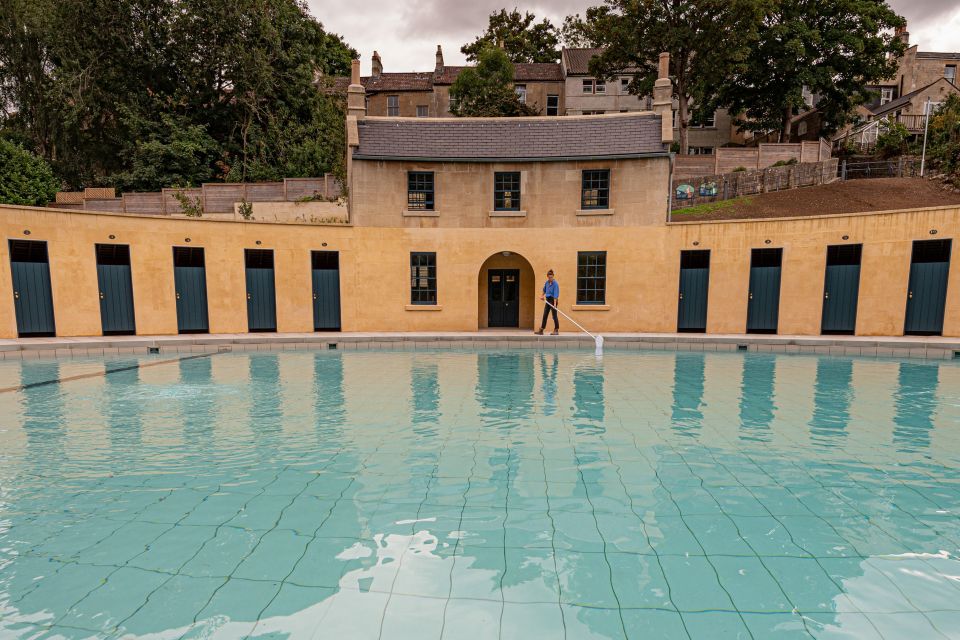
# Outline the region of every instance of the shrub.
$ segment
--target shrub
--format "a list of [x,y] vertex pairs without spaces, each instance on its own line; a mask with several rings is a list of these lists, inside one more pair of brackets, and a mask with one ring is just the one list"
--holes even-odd
[[902,155],[907,152],[909,145],[909,132],[903,124],[894,122],[890,122],[886,130],[878,135],[876,143],[876,151],[884,160]]
[[960,176],[960,96],[953,94],[946,100],[930,119],[929,126],[927,148],[928,157],[933,165],[945,173]]
[[747,168],[743,166],[739,166],[735,168],[730,172],[746,172]]
[[797,158],[791,158],[788,160],[782,160],[778,161],[771,166],[775,167],[792,166],[798,164]]
[[0,139],[0,203],[18,205],[43,206],[54,200],[61,183],[47,163],[41,158],[8,140]]

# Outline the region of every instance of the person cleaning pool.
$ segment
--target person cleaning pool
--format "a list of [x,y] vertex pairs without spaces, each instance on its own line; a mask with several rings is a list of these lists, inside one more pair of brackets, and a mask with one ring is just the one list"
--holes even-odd
[[549,314],[552,311],[554,330],[550,335],[559,335],[559,325],[557,309],[559,294],[559,283],[555,280],[553,269],[547,271],[547,280],[544,285],[540,299],[547,302],[544,308],[541,326],[539,330],[534,333],[537,335],[542,335],[546,326]]

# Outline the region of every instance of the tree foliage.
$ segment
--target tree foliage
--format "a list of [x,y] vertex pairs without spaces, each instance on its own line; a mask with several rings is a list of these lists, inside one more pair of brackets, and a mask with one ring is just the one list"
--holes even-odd
[[789,140],[792,115],[809,106],[804,104],[803,93],[805,89],[820,97],[817,105],[826,134],[832,132],[847,122],[854,108],[870,98],[867,85],[892,76],[897,68],[896,56],[903,52],[903,43],[889,31],[904,24],[904,20],[891,9],[885,0],[780,0],[766,4],[754,43],[744,64],[738,66],[726,77],[720,100],[724,105],[743,116],[737,123],[744,129],[755,131],[779,130],[781,142]]
[[521,102],[515,91],[513,82],[514,72],[513,65],[504,51],[497,47],[488,46],[480,51],[477,66],[464,68],[460,73],[450,89],[451,103],[451,112],[457,116],[487,117],[536,115],[537,111],[534,107]]
[[304,0],[5,0],[0,6],[0,125],[7,134],[27,142],[73,187],[113,183],[127,188],[151,189],[209,179],[243,180],[320,174],[337,164],[342,147],[341,104],[330,92],[317,91],[316,78],[349,74],[350,59],[356,55],[338,36],[327,33],[308,13]]
[[747,58],[762,8],[762,0],[605,0],[604,4],[589,8],[583,18],[579,15],[567,17],[563,31],[567,43],[603,48],[603,52],[590,62],[590,72],[597,77],[608,80],[623,75],[632,75],[629,92],[642,96],[650,94],[658,74],[658,59],[661,52],[670,52],[670,74],[674,82],[674,97],[677,101],[680,149],[687,151],[687,132],[693,114],[712,112],[721,83],[727,75],[737,72]]
[[487,29],[472,42],[462,46],[461,50],[469,61],[477,62],[484,47],[502,47],[511,61],[515,63],[556,62],[560,59],[559,44],[559,32],[547,18],[543,18],[540,22],[536,22],[536,16],[529,12],[522,14],[517,8],[509,12],[505,9],[490,14]]
[[952,174],[960,183],[960,95],[951,94],[931,117],[928,126],[927,153],[932,163],[940,170],[948,174]]
[[7,204],[37,206],[44,206],[53,200],[60,186],[60,182],[55,176],[48,164],[41,158],[8,140],[0,139],[0,203]]
[[896,157],[907,153],[910,145],[910,134],[906,127],[902,124],[897,122],[890,122],[882,133],[879,133],[876,140],[876,153],[885,159]]

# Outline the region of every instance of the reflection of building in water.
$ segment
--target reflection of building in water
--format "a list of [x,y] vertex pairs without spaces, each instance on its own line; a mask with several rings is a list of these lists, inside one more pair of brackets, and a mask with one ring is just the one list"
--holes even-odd
[[686,353],[678,352],[674,358],[673,403],[671,417],[671,426],[678,434],[692,437],[697,436],[701,433],[703,418],[703,402],[705,383],[705,366],[706,356],[701,353]]
[[776,369],[776,357],[771,355],[751,354],[744,357],[740,402],[740,439],[769,442],[771,438],[770,429],[774,416],[774,392]]
[[939,366],[935,364],[921,364],[909,362],[901,362],[899,368],[898,387],[894,395],[895,406],[893,442],[901,452],[914,452],[928,449],[930,444],[930,434],[934,427],[933,418],[937,408],[937,395]]
[[837,438],[846,436],[848,424],[850,420],[850,406],[853,396],[852,382],[853,374],[853,360],[826,358],[818,358],[817,363],[816,379],[814,385],[814,410],[810,423],[811,439],[822,444],[835,444]]

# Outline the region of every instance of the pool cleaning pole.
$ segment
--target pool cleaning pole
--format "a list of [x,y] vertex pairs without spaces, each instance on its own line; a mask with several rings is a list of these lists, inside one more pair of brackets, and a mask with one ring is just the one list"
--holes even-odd
[[595,355],[602,355],[603,343],[604,340],[602,336],[592,334],[557,307],[548,301],[544,303],[551,307],[569,321],[595,340]]

